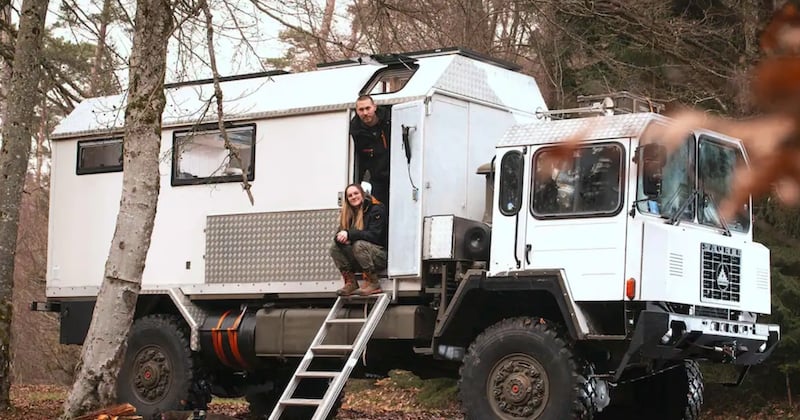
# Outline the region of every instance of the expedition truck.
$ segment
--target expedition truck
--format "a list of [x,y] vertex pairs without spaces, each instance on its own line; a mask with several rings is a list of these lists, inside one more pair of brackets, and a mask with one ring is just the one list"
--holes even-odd
[[[119,400],[133,403],[143,415],[205,403],[211,396],[246,396],[255,414],[270,414],[288,385],[295,401],[310,401],[329,387],[346,357],[354,376],[385,373],[392,368],[408,369],[423,377],[458,376],[462,407],[469,419],[585,419],[619,406],[650,418],[698,418],[704,388],[698,360],[732,364],[744,371],[768,357],[779,339],[779,327],[758,322],[760,316],[770,313],[770,251],[754,241],[750,204],[731,220],[720,219],[717,207],[730,191],[733,170],[749,160],[740,140],[702,129],[691,133],[675,152],[640,137],[650,124],[670,124],[655,105],[628,93],[607,99],[584,97],[581,108],[549,112],[535,80],[507,63],[456,48],[402,54],[380,55],[333,63],[302,73],[271,72],[222,79],[227,133],[240,158],[225,149],[209,99],[213,91],[211,80],[167,85],[162,137],[161,189],[152,241],[118,388]],[[81,345],[87,332],[120,202],[124,94],[85,100],[54,129],[53,138],[46,302],[35,303],[35,309],[61,312],[60,342]],[[381,280],[387,303],[365,334],[355,323],[368,306],[362,300],[336,300],[341,279],[327,253],[334,236],[343,190],[357,172],[348,127],[357,95],[371,93],[379,106],[389,108],[392,121],[388,267]],[[367,351],[314,359],[317,382],[297,384],[295,370],[321,336],[327,336],[329,354],[360,336]],[[578,136],[581,141],[563,159],[564,140]],[[252,185],[253,205],[241,188],[244,175]],[[324,331],[331,314],[346,320]],[[310,411],[292,412],[289,406],[283,415],[310,418]]]

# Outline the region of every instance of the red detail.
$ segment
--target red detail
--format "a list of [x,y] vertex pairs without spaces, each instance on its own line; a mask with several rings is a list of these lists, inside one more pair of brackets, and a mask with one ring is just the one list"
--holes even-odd
[[519,387],[518,385],[514,385],[511,387],[511,391],[516,394],[517,393],[519,392]]

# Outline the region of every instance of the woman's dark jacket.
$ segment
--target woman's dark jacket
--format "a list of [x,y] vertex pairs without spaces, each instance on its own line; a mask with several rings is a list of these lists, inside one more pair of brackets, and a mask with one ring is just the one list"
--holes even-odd
[[387,234],[388,229],[385,208],[383,204],[379,202],[371,200],[366,196],[362,205],[364,216],[363,220],[364,224],[364,229],[360,230],[353,228],[347,229],[349,241],[352,243],[359,240],[364,240],[381,246],[386,247],[388,235]]

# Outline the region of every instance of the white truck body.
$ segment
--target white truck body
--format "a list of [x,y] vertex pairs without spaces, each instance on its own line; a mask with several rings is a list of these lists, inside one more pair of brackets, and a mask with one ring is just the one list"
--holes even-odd
[[[469,418],[590,418],[615,401],[632,402],[638,418],[699,418],[703,381],[696,359],[738,365],[741,380],[749,367],[767,359],[780,339],[779,326],[759,322],[758,316],[770,313],[770,251],[753,240],[751,202],[730,222],[720,219],[717,206],[729,195],[734,167],[748,162],[740,140],[697,129],[672,153],[645,137],[648,126],[670,124],[670,120],[636,106],[609,108],[610,99],[577,109],[602,117],[553,120],[564,111],[548,111],[535,80],[506,64],[457,49],[350,60],[306,73],[253,75],[223,79],[224,121],[238,160],[224,148],[211,102],[211,81],[167,86],[161,146],[161,188],[153,234],[117,393],[147,415],[177,408],[204,408],[211,396],[248,396],[253,414],[263,414],[275,407],[283,389],[294,393],[292,373],[300,358],[349,347],[368,308],[364,300],[343,297],[333,302],[342,281],[329,255],[345,185],[352,182],[357,169],[348,129],[357,96],[367,92],[391,113],[388,268],[380,282],[393,301],[371,325],[363,368],[384,372],[401,367],[432,375],[460,375],[462,407]],[[61,312],[61,343],[82,344],[88,330],[118,212],[122,179],[123,95],[85,100],[53,132],[46,304],[33,308]],[[315,391],[327,392],[333,372],[305,372],[300,376],[323,380]],[[250,179],[253,205],[242,188],[242,176]],[[314,335],[332,342],[314,346]]]
[[[240,182],[173,185],[173,136],[197,124],[216,122],[215,106],[207,107],[214,87],[209,83],[168,88],[162,135],[161,190],[152,240],[143,277],[143,294],[179,287],[184,295],[258,295],[266,293],[310,293],[335,291],[341,280],[326,252],[335,227],[341,191],[352,179],[353,153],[348,131],[356,96],[382,65],[351,64],[298,74],[285,74],[223,82],[225,122],[255,126],[254,206],[250,204]],[[493,158],[495,141],[514,123],[529,121],[546,106],[534,79],[471,56],[448,52],[417,57],[419,67],[401,91],[374,95],[377,105],[392,105],[392,159],[389,275],[400,292],[421,290],[420,267],[423,217],[446,213],[479,221],[485,206],[485,180],[474,169]],[[123,123],[124,95],[84,100],[54,131],[47,279],[48,298],[94,296],[98,291],[115,223],[121,188],[122,172],[77,174],[78,142],[120,138]],[[413,126],[410,136],[412,158],[407,168],[400,127]]]

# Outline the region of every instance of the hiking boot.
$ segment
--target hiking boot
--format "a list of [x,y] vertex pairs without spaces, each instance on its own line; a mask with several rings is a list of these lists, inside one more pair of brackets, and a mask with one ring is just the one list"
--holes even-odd
[[364,272],[363,276],[365,280],[361,288],[354,292],[353,291],[353,295],[366,296],[374,294],[383,293],[376,273],[370,273]]
[[342,272],[342,277],[344,281],[344,286],[336,291],[337,296],[348,296],[352,294],[359,289],[359,288],[354,278],[354,274],[351,272]]

